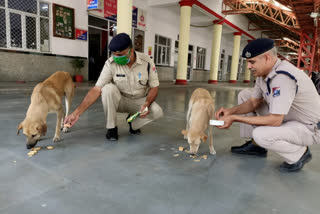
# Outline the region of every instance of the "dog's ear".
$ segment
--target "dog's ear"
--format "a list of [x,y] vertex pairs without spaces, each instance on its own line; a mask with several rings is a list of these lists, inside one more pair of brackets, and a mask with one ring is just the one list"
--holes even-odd
[[17,130],[17,135],[19,135],[19,132],[22,128],[23,130],[23,121],[18,125]]
[[202,142],[206,142],[207,138],[208,138],[207,135],[206,135],[203,133],[200,138],[202,141]]
[[183,130],[181,131],[182,135],[187,136],[188,132],[187,130]]
[[40,135],[43,136],[46,134],[47,130],[47,125],[46,124],[42,124],[37,127],[37,131],[39,131]]

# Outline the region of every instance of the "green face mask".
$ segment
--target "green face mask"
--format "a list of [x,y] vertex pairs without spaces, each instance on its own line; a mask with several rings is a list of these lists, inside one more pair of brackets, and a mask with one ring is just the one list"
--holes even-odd
[[[131,49],[130,49],[127,55],[121,56],[114,56],[113,54],[113,58],[115,62],[116,63],[120,65],[125,65],[129,63],[130,61],[130,57]],[[130,56],[129,57],[129,58],[126,57]]]

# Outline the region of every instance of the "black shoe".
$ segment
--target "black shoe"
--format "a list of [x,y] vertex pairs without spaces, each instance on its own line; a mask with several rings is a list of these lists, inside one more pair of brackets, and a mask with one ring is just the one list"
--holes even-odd
[[[132,129],[132,125],[131,122],[128,122],[129,126],[129,131],[131,134],[140,135],[141,134],[141,130],[139,129],[136,130]],[[131,116],[130,113],[126,119],[126,120]]]
[[295,172],[301,170],[303,168],[304,164],[308,163],[312,158],[311,152],[310,151],[308,147],[307,148],[307,149],[300,159],[295,163],[293,164],[289,164],[285,162],[284,162],[280,165],[279,170],[283,172]]
[[107,131],[106,138],[111,141],[117,141],[118,139],[118,130],[116,126],[115,128],[109,129]]
[[249,155],[254,155],[260,157],[266,157],[267,155],[267,150],[257,145],[255,145],[252,140],[248,141],[244,144],[240,146],[237,146],[231,147],[231,152],[233,153]]

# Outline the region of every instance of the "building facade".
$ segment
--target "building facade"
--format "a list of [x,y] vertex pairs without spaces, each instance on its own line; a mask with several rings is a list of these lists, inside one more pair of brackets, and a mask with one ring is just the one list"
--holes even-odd
[[[75,60],[83,60],[86,65],[80,70],[85,80],[95,81],[98,77],[105,61],[111,54],[108,50],[108,45],[113,36],[117,34],[117,0],[70,0],[66,1],[60,0],[0,0],[0,81],[42,81],[56,71],[61,70],[76,74],[71,62]],[[187,81],[209,81],[215,36],[214,31],[215,21],[228,20],[221,23],[222,27],[219,55],[217,81],[229,81],[232,64],[232,60],[234,53],[235,35],[241,35],[237,56],[250,39],[260,37],[259,33],[246,31],[248,27],[248,20],[244,15],[222,16],[221,0],[214,1],[206,0],[200,0],[195,4],[191,5],[189,40],[187,51]],[[159,1],[155,0],[132,0],[132,29],[131,36],[136,50],[147,54],[155,60],[160,80],[165,81],[174,81],[177,77],[179,50],[179,40],[183,32],[180,32],[181,10],[184,1],[172,0]],[[245,62],[239,57],[236,80],[241,82],[244,78],[245,68]]]

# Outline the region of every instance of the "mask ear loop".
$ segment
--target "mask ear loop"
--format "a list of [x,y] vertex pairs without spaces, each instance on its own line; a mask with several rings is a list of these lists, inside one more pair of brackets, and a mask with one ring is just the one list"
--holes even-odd
[[[127,65],[130,61],[131,49],[130,47],[128,54],[126,55],[127,59]],[[129,59],[128,57],[129,54]]]

